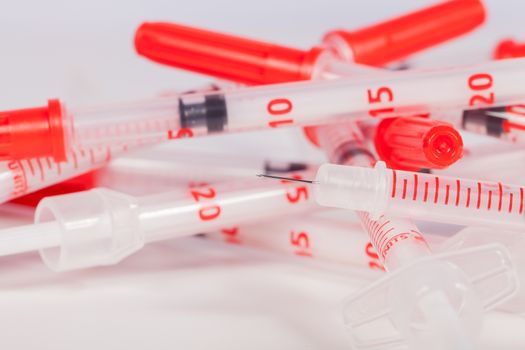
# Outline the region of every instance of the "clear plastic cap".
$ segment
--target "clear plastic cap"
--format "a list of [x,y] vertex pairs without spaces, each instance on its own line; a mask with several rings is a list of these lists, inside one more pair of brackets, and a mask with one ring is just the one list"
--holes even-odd
[[144,242],[137,210],[137,204],[134,198],[108,189],[99,188],[88,191],[44,198],[38,205],[35,216],[35,225],[32,225],[35,235],[39,234],[39,224],[53,223],[51,230],[56,235],[53,239],[57,244],[47,244],[40,251],[40,255],[48,267],[56,271],[60,271],[104,265],[112,265],[143,247]]

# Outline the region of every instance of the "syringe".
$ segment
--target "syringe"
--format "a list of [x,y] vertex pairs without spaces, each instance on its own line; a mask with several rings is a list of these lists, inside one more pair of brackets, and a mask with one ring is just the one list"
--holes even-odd
[[264,184],[248,181],[243,183],[211,185],[205,184],[194,184],[186,191],[186,197],[179,191],[168,191],[155,195],[136,197],[103,188],[46,198],[38,204],[35,216],[35,224],[8,229],[0,231],[0,255],[9,255],[28,251],[39,250],[44,261],[51,268],[59,271],[93,266],[114,264],[139,249],[146,243],[169,238],[216,231],[221,228],[310,210],[316,208],[306,185],[287,182],[276,184]]
[[314,181],[310,181],[314,186],[314,191],[317,201],[321,205],[369,212],[374,219],[384,214],[440,222],[463,225],[478,225],[494,227],[500,229],[521,230],[525,227],[524,212],[524,187],[496,182],[482,181],[388,169],[383,162],[377,162],[375,169],[327,164],[321,166]]
[[[329,81],[301,82],[252,87],[213,93],[200,93],[181,95],[178,99],[169,97],[145,102],[69,113],[70,118],[64,119],[66,114],[53,113],[53,125],[61,125],[62,133],[55,133],[64,140],[70,140],[69,145],[109,144],[135,139],[140,141],[144,138],[160,141],[185,136],[195,136],[228,131],[240,131],[298,125],[310,125],[371,117],[380,118],[412,114],[424,114],[430,110],[459,110],[476,107],[469,102],[482,98],[480,94],[491,91],[495,106],[512,104],[524,99],[525,95],[519,88],[525,77],[525,58],[487,63],[479,66],[415,72],[402,72],[390,73],[384,78],[343,78]],[[14,112],[19,117],[9,120],[13,133],[5,138],[16,137],[18,122],[27,122],[28,127],[23,130],[43,142],[51,144],[54,137],[45,123],[32,124],[26,117],[33,117],[32,112]],[[27,157],[33,153],[46,153],[45,148],[20,150],[6,145],[5,157]],[[64,149],[58,149],[53,153],[56,158],[64,157]]]

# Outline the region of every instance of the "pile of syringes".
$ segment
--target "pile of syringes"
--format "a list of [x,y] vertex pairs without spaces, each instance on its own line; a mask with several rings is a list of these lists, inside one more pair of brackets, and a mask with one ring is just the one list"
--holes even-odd
[[[516,314],[525,313],[525,183],[520,176],[525,150],[525,84],[525,46],[505,39],[494,49],[493,60],[469,66],[423,69],[409,65],[396,70],[413,55],[469,33],[484,23],[487,14],[481,0],[449,0],[373,25],[353,30],[340,29],[327,32],[317,46],[304,50],[175,23],[145,22],[138,27],[133,40],[137,54],[157,63],[206,75],[218,81],[182,93],[173,93],[129,103],[76,109],[52,98],[45,106],[0,112],[1,201],[16,208],[36,206],[34,224],[0,229],[0,257],[37,250],[46,266],[58,272],[116,264],[151,242],[202,234],[205,238],[293,256],[298,263],[308,260],[362,268],[375,281],[343,301],[342,320],[350,335],[352,349],[477,349],[485,312],[496,309]],[[289,159],[257,160],[251,157],[151,149],[161,143],[211,135],[290,127],[302,128],[301,136],[324,153],[327,163],[315,164]],[[493,147],[464,143],[462,137],[470,132],[498,140]],[[427,221],[436,223],[455,234],[442,235],[426,231]],[[361,226],[322,213],[335,211],[355,219]]]

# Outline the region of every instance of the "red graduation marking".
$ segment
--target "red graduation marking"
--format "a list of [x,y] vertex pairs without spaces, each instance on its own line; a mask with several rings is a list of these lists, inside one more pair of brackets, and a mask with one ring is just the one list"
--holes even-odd
[[417,198],[418,184],[418,175],[416,172],[414,175],[414,187],[412,200],[413,198],[414,202]]
[[393,179],[392,182],[392,198],[394,198],[396,194],[396,185],[397,179],[396,172],[393,168],[392,170]]
[[476,206],[478,210],[480,208],[481,200],[481,184],[479,181],[477,184],[477,206]]
[[520,215],[523,214],[523,187],[520,187]]
[[460,179],[456,180],[456,198],[455,205],[458,206],[459,206],[460,198],[460,180],[458,180]]
[[439,195],[439,178],[437,177],[435,177],[435,188],[434,203],[437,203]]
[[502,207],[502,201],[503,193],[502,184],[500,183],[498,183],[499,194],[498,211],[501,211]]

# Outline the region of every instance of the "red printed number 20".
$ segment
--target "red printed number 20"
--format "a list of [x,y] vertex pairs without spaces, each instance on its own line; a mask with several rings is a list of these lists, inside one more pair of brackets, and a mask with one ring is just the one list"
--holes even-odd
[[[207,184],[199,184],[199,187],[191,189],[191,194],[195,202],[201,202],[215,199],[216,195],[215,189]],[[198,212],[199,218],[203,221],[207,221],[215,219],[220,215],[221,211],[221,207],[216,204],[212,204],[201,207]]]

